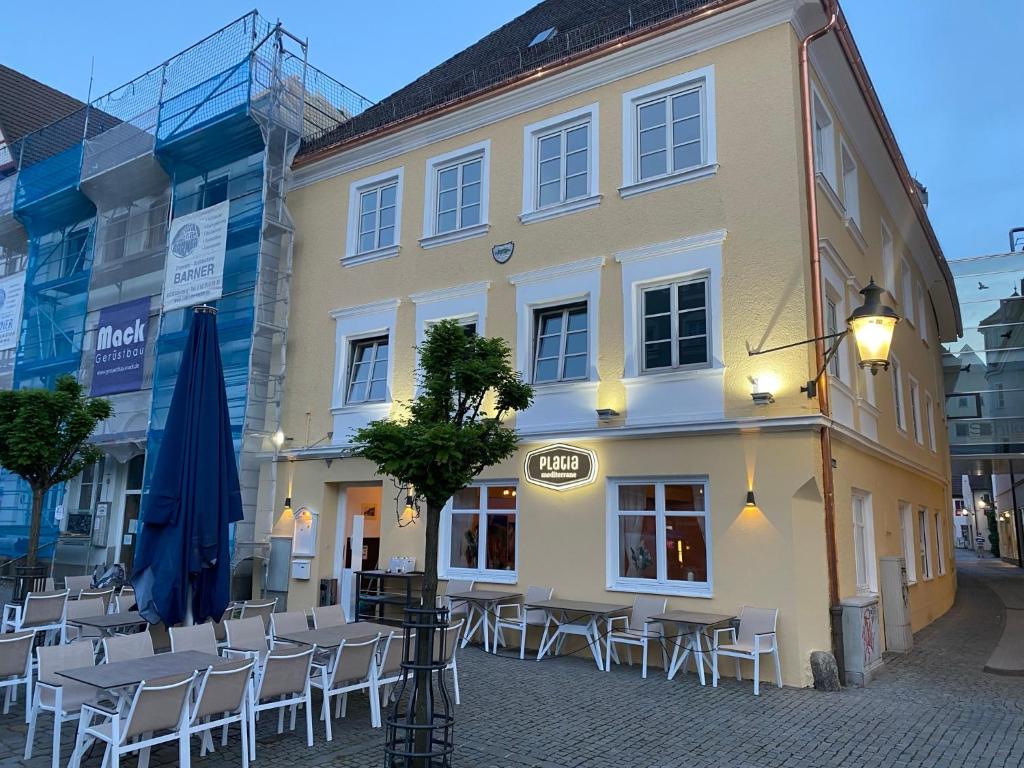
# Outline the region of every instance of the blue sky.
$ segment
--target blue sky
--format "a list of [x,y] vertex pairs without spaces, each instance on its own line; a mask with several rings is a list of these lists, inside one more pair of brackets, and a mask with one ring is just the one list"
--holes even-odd
[[[1007,229],[1024,225],[1024,81],[1018,38],[1024,26],[1024,2],[1011,0],[845,0],[844,10],[911,170],[929,188],[931,217],[948,258],[1007,251]],[[179,0],[173,4],[130,2],[85,3],[62,1],[8,3],[0,61],[84,100],[88,91],[90,63],[95,57],[94,95],[112,89],[252,8],[246,2]],[[281,18],[292,32],[309,38],[311,62],[371,99],[381,98],[533,5],[533,0],[440,0],[310,1],[298,3],[276,0],[259,3],[264,17]]]

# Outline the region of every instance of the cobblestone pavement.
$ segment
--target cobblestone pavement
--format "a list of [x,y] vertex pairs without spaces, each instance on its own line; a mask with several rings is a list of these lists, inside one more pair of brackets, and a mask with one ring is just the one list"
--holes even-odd
[[[753,697],[751,683],[725,679],[718,689],[700,687],[691,673],[670,682],[657,672],[642,681],[637,667],[615,667],[609,675],[600,673],[583,657],[536,663],[489,656],[472,647],[460,653],[462,703],[457,709],[457,767],[462,768],[784,768],[897,766],[901,767],[1024,766],[1024,679],[985,674],[982,669],[1002,630],[1003,605],[985,583],[992,566],[981,561],[961,564],[958,601],[947,615],[915,636],[915,648],[910,654],[890,657],[870,688],[831,694],[763,686],[761,698]],[[382,731],[369,729],[366,699],[359,696],[350,702],[348,718],[336,722],[333,743],[325,744],[322,724],[315,724],[313,750],[306,750],[302,730],[276,735],[276,716],[259,722],[257,764],[349,767],[382,766]],[[20,765],[26,728],[15,713],[0,717],[0,765]],[[241,765],[237,737],[227,746],[201,760],[194,748],[193,763],[210,768]],[[39,728],[35,756],[25,766],[49,767],[51,732],[47,718]],[[165,748],[153,751],[152,766],[177,765],[176,751]],[[67,724],[62,755],[67,764],[74,725]],[[99,768],[98,750],[82,765]],[[1024,596],[1023,575],[1017,585]]]

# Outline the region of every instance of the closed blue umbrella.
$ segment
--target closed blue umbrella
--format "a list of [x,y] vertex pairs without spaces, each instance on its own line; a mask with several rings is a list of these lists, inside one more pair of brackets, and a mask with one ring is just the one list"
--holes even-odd
[[217,333],[215,308],[203,306],[194,308],[193,321],[180,366],[149,490],[140,516],[141,528],[134,562],[132,580],[140,613],[151,623],[177,624],[186,618],[190,591],[193,621],[220,620],[229,600],[229,524],[242,520],[241,498]]

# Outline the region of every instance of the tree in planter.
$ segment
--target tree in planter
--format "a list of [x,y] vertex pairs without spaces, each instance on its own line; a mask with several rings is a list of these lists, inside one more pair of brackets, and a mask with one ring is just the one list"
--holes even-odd
[[[436,605],[439,525],[443,507],[456,492],[470,484],[482,470],[514,454],[518,441],[516,433],[502,424],[508,413],[529,407],[534,393],[510,363],[510,350],[505,340],[469,334],[456,320],[443,320],[430,328],[420,349],[420,393],[403,419],[374,421],[354,434],[359,454],[377,465],[378,471],[414,488],[416,495],[426,501],[425,559],[422,596],[424,607]],[[428,664],[431,654],[430,635],[424,631],[417,637],[416,664]],[[431,717],[425,696],[417,700],[416,724],[428,725]],[[416,670],[415,690],[430,690],[430,671]],[[430,743],[417,739],[417,752],[425,751]],[[429,739],[429,731],[417,731],[417,735]],[[494,406],[486,411],[485,399]]]
[[99,424],[113,413],[109,400],[87,397],[82,386],[69,374],[58,378],[53,389],[26,389],[0,392],[0,466],[22,477],[32,489],[32,504],[26,565],[33,566],[37,559],[43,502],[46,494],[53,486],[71,479],[100,458],[100,450],[85,443]]

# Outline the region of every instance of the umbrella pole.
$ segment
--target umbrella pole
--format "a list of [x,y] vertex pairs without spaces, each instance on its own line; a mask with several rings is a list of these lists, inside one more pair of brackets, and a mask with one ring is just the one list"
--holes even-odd
[[190,582],[187,592],[186,599],[186,610],[183,625],[186,626],[192,626],[194,623],[194,618],[192,604],[193,590]]

